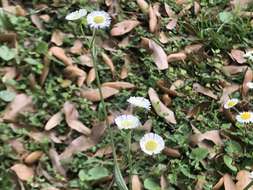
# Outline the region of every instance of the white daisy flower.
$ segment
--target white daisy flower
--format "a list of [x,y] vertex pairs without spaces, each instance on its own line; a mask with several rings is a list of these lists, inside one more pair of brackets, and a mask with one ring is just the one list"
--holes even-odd
[[236,117],[236,120],[241,123],[248,123],[253,122],[253,112],[243,112],[239,113]]
[[66,20],[72,20],[70,21],[74,20],[77,20],[85,16],[86,16],[87,12],[85,9],[79,9],[79,10],[72,12],[65,17]]
[[235,98],[231,99],[230,99],[225,102],[224,107],[225,109],[229,109],[233,107],[237,104],[238,104],[239,100]]
[[115,118],[115,122],[119,129],[131,129],[136,128],[142,125],[141,124],[141,123],[138,118],[132,115],[121,115]]
[[244,55],[244,57],[250,60],[251,61],[253,61],[253,50],[251,50],[247,51]]
[[246,86],[251,89],[253,89],[253,82],[250,82],[246,83]]
[[253,178],[253,170],[252,172],[250,172],[249,176],[252,180]]
[[150,105],[151,105],[149,100],[143,97],[131,97],[126,101],[129,103],[135,106],[144,108],[148,110],[150,110]]
[[165,145],[164,141],[162,137],[154,133],[148,133],[143,136],[140,141],[140,146],[143,152],[144,152],[149,155],[157,154],[161,152],[164,149]]
[[92,12],[87,15],[87,19],[88,25],[92,28],[96,29],[109,27],[111,22],[111,18],[107,12],[103,11],[94,11]]

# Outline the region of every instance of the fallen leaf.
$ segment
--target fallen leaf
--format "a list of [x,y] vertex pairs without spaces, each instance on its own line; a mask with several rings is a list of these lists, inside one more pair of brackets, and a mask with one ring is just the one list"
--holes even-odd
[[202,102],[198,104],[192,108],[187,112],[187,116],[185,117],[190,118],[191,118],[195,116],[199,113],[203,111],[204,110],[208,109],[210,104],[211,103],[207,101],[203,101],[205,102]]
[[164,3],[165,10],[167,15],[170,17],[175,17],[175,13],[170,6],[166,3]]
[[47,23],[50,22],[50,16],[47,14],[43,14],[39,16],[40,18],[41,19],[45,22]]
[[164,175],[161,175],[160,180],[160,182],[161,190],[165,190],[169,187],[168,186],[167,180]]
[[112,148],[109,144],[108,146],[98,149],[94,155],[94,157],[101,157],[112,154]]
[[126,79],[128,76],[128,68],[126,64],[124,64],[121,69],[120,75],[120,79]]
[[141,10],[144,14],[147,14],[149,10],[149,4],[144,0],[137,0],[137,3]]
[[172,101],[172,100],[168,94],[164,94],[162,97],[162,101],[165,105],[165,106],[169,107],[171,105]]
[[164,154],[170,157],[177,158],[181,157],[181,155],[179,151],[179,150],[167,147],[165,147],[163,151]]
[[40,76],[40,85],[42,86],[46,80],[47,77],[49,73],[51,59],[50,61],[49,57],[47,53],[44,57],[43,62],[44,64],[42,72]]
[[152,106],[157,114],[158,115],[161,117],[162,117],[167,121],[165,122],[175,124],[177,123],[175,117],[174,112],[172,111],[163,104],[160,100],[158,96],[158,95],[153,88],[149,88],[148,92],[150,101],[151,101]]
[[191,139],[191,143],[194,145],[196,145],[200,142],[204,140],[208,140],[213,142],[214,144],[219,146],[223,146],[224,143],[223,142],[221,138],[218,130],[210,130],[212,131],[208,131],[204,133],[198,134],[196,134],[192,135],[190,139]]
[[151,50],[152,51],[152,55],[154,59],[156,65],[159,70],[163,70],[168,69],[168,65],[167,56],[162,47],[157,44],[157,43],[150,39],[146,38],[142,38],[142,42],[140,42],[144,45],[143,46]]
[[24,145],[20,139],[14,139],[10,141],[8,141],[8,145],[9,143],[13,149],[17,154],[21,155],[25,153],[26,151],[25,147],[24,146]]
[[199,3],[200,2],[194,1],[194,14],[197,15],[198,15],[201,9],[201,7]]
[[222,69],[225,74],[229,76],[230,75],[238,74],[239,73],[245,72],[248,67],[246,66],[242,66],[231,65],[227,66],[223,66]]
[[230,4],[234,6],[235,8],[240,7],[238,8],[243,8],[243,9],[247,8],[247,7],[251,2],[252,4],[252,0],[230,0]]
[[15,97],[15,98],[7,107],[3,115],[3,120],[14,122],[12,121],[16,121],[18,114],[25,111],[26,110],[32,107],[32,97],[28,96],[25,94],[17,94]]
[[134,190],[142,190],[142,185],[140,180],[138,176],[139,175],[133,175],[132,177],[132,181],[131,182],[132,186],[131,189]]
[[110,32],[111,36],[120,36],[125,34],[129,32],[134,29],[134,28],[140,24],[140,22],[136,20],[125,20],[121,22],[114,25],[113,26]]
[[[91,89],[87,88],[89,89],[81,89],[81,97],[85,98],[91,101],[96,102],[101,100],[100,97],[99,90],[97,89]],[[103,87],[101,88],[102,92],[103,98],[106,99],[120,92],[119,91],[119,90],[109,87]]]
[[198,176],[197,178],[197,182],[195,186],[194,190],[203,190],[206,183],[205,176]]
[[210,89],[204,87],[197,83],[194,83],[193,86],[193,90],[195,90],[197,92],[212,98],[216,100],[217,100],[218,96],[217,98],[217,94],[216,96]]
[[218,182],[214,185],[213,190],[219,190],[224,184],[224,177],[221,177]]
[[41,21],[40,17],[38,15],[34,14],[30,16],[32,22],[39,30],[43,30],[44,28],[43,23]]
[[220,103],[223,105],[229,98],[229,95],[239,90],[240,89],[240,85],[236,84],[230,84],[232,85],[225,86],[223,89],[222,95],[219,102]]
[[34,172],[32,168],[27,166],[23,164],[16,164],[12,166],[11,169],[12,170],[15,172],[19,179],[23,181],[27,181],[31,180],[34,176]]
[[168,30],[172,30],[176,27],[178,19],[176,18],[170,18],[169,22],[166,26],[166,27]]
[[193,44],[185,46],[184,51],[186,54],[198,53],[203,47],[203,44]]
[[158,21],[156,13],[155,15],[154,7],[150,6],[149,7],[149,28],[150,32],[154,33],[157,29],[158,25]]
[[56,171],[64,177],[66,178],[66,172],[62,165],[60,161],[60,158],[58,154],[55,149],[51,148],[49,151],[49,156],[51,160],[53,167]]
[[34,164],[36,162],[42,157],[43,153],[42,151],[35,151],[31,153],[25,157],[24,162],[29,165],[32,164]]
[[252,81],[253,79],[253,73],[252,69],[248,67],[248,68],[245,74],[243,83],[242,88],[242,95],[245,96],[246,96],[249,90],[249,86],[248,88],[247,83]]
[[73,61],[71,58],[66,56],[64,49],[63,49],[59,47],[53,46],[55,47],[51,47],[49,51],[53,55],[60,60],[67,66],[72,65]]
[[177,53],[173,53],[167,56],[167,60],[170,64],[170,62],[180,61],[184,61],[187,57],[187,55],[183,52],[179,52]]
[[58,125],[60,124],[63,119],[62,114],[62,112],[58,112],[52,116],[48,121],[45,126],[45,130],[47,130],[47,131],[52,129]]
[[[247,187],[248,184],[252,182],[252,178],[250,176],[250,172],[246,170],[242,170],[238,172],[236,178],[237,181],[236,186],[236,190],[242,190],[246,187]],[[247,190],[253,190],[253,187],[252,187]]]
[[87,76],[86,82],[88,86],[90,86],[92,82],[96,79],[95,69],[93,68],[91,69],[90,70]]
[[225,190],[236,190],[236,187],[232,179],[231,175],[227,174],[225,174],[223,178],[224,178],[224,186]]
[[64,33],[57,29],[55,30],[54,30],[52,34],[51,39],[50,41],[58,46],[60,46],[64,43],[63,42],[65,35]]
[[93,63],[92,58],[90,54],[83,54],[85,55],[81,55],[79,58],[80,60],[80,64],[83,65],[90,67],[93,67]]
[[70,49],[70,52],[74,54],[81,54],[82,52],[83,42],[80,40],[76,40],[75,39],[74,44]]
[[114,82],[106,82],[102,84],[102,86],[107,87],[109,87],[120,90],[121,89],[131,89],[135,88],[135,85],[131,84],[132,83],[121,81],[118,81]]
[[243,51],[235,49],[232,49],[230,54],[231,58],[238,62],[238,63],[242,64],[246,62],[247,61],[244,57],[245,53]]
[[167,86],[166,82],[163,80],[158,80],[156,83],[159,88],[160,89],[164,92],[168,94],[168,95],[173,97],[178,96],[178,93],[174,90],[169,89]]
[[115,67],[112,61],[108,55],[102,52],[102,54],[101,52],[102,58],[104,62],[107,66],[109,66],[110,69],[113,76],[115,75]]

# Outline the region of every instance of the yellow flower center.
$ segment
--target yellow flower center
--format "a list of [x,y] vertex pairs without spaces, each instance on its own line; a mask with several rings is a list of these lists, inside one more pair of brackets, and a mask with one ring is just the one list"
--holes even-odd
[[106,19],[102,16],[95,16],[93,20],[96,24],[102,24],[105,20]]
[[158,145],[158,143],[157,142],[153,140],[150,140],[146,142],[145,146],[146,150],[151,151],[155,151],[157,149]]
[[251,117],[251,113],[247,112],[245,112],[241,114],[241,119],[245,120],[249,120]]
[[121,121],[123,122],[121,123],[124,128],[128,128],[132,126],[133,125],[133,121],[129,120],[123,120],[125,121]]
[[231,107],[235,106],[236,104],[237,103],[233,101],[229,101],[231,102],[228,102],[228,106]]

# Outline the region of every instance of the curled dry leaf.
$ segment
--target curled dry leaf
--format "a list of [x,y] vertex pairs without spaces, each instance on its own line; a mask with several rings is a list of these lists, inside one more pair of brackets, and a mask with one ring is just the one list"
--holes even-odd
[[189,45],[185,46],[184,50],[186,54],[190,54],[199,52],[203,47],[203,44],[191,44],[193,45]]
[[194,14],[197,15],[198,15],[199,11],[200,13],[201,8],[200,4],[198,3],[200,2],[194,1]]
[[245,96],[246,96],[249,90],[249,86],[248,88],[247,83],[252,81],[253,79],[253,73],[252,69],[248,67],[248,68],[245,74],[243,83],[242,88],[242,95]]
[[[248,184],[252,182],[252,178],[250,176],[250,172],[246,170],[242,170],[238,172],[236,178],[237,181],[236,186],[236,190],[242,190],[247,187]],[[251,187],[247,190],[253,190],[253,187]]]
[[237,62],[241,64],[245,63],[246,61],[246,59],[244,57],[245,53],[243,51],[235,49],[232,49],[230,54],[231,58],[235,60]]
[[132,183],[132,188],[130,189],[135,190],[142,190],[142,184],[138,176],[139,175],[133,175],[132,178],[131,185]]
[[124,64],[121,69],[120,75],[120,79],[126,79],[128,75],[128,68],[126,64]]
[[95,69],[93,68],[91,69],[90,70],[87,76],[86,82],[88,86],[92,84],[91,83],[96,79]]
[[169,39],[163,31],[159,33],[159,41],[163,44],[165,44],[169,42]]
[[67,101],[66,103],[65,101],[63,108],[63,113],[64,111],[66,121],[69,127],[81,133],[86,135],[90,135],[91,134],[91,130],[87,127],[81,122],[78,120],[79,114],[74,105],[71,103]]
[[163,70],[168,69],[168,65],[167,56],[165,52],[162,47],[157,44],[157,43],[150,39],[146,38],[142,38],[142,42],[141,42],[144,47],[150,49],[152,51],[152,55],[154,59],[156,65],[159,70]]
[[109,144],[109,146],[104,147],[97,150],[93,157],[101,157],[112,154],[112,148]]
[[137,0],[137,3],[141,10],[144,14],[147,14],[149,10],[149,4],[144,0]]
[[165,10],[167,15],[170,17],[175,17],[175,13],[170,6],[166,3],[164,3]]
[[169,22],[166,26],[166,27],[168,30],[172,30],[176,27],[178,19],[176,18],[170,18]]
[[32,22],[39,30],[43,30],[44,28],[43,24],[40,18],[37,14],[32,14],[34,15],[30,15],[32,16],[30,17]]
[[151,101],[152,106],[157,114],[158,115],[161,117],[163,117],[166,121],[168,123],[177,124],[176,119],[173,111],[172,111],[163,104],[159,98],[158,95],[153,88],[149,88],[148,92],[150,101]]
[[148,120],[140,127],[137,129],[143,130],[147,132],[150,132],[152,128],[152,120],[150,119]]
[[24,146],[24,145],[20,139],[14,139],[8,142],[11,146],[14,151],[18,154],[21,155],[25,153],[26,151],[25,147]]
[[189,118],[191,118],[195,116],[200,112],[209,108],[210,102],[206,101],[204,102],[202,102],[198,104],[189,110],[186,117]]
[[104,62],[107,66],[109,66],[110,69],[113,76],[115,75],[115,67],[110,57],[106,54],[102,52],[102,54],[101,52],[102,58]]
[[224,73],[225,74],[229,76],[230,75],[232,75],[240,73],[245,72],[245,71],[247,68],[247,66],[242,66],[231,65],[227,66],[223,66],[222,69]]
[[121,89],[131,89],[135,88],[135,85],[132,84],[128,82],[121,81],[118,81],[114,82],[107,82],[102,84],[102,86],[107,87],[109,87],[120,90]]
[[62,114],[62,112],[58,112],[52,116],[48,121],[45,126],[45,130],[47,130],[47,131],[52,129],[58,125],[60,124],[63,119]]
[[164,154],[170,157],[177,158],[181,157],[181,155],[178,149],[168,148],[170,147],[165,147],[163,151]]
[[154,33],[157,29],[158,25],[158,21],[157,16],[155,13],[154,8],[153,6],[149,6],[149,28],[150,32]]
[[83,77],[87,78],[86,77],[86,74],[87,76],[86,72],[79,68],[75,65],[71,65],[67,66],[64,70],[64,72],[66,75],[67,76],[70,78]]
[[[97,89],[91,89],[87,88],[89,89],[81,89],[81,97],[85,98],[91,101],[96,102],[101,100],[100,97],[99,90]],[[119,90],[109,87],[103,87],[101,88],[102,92],[103,98],[106,99],[120,92],[119,91]]]
[[165,105],[165,106],[169,107],[171,105],[172,101],[169,95],[168,94],[164,94],[162,97],[162,101]]
[[240,89],[240,85],[236,84],[232,84],[228,86],[225,86],[223,89],[222,95],[219,102],[220,103],[223,105],[229,98],[229,95],[233,93],[234,92],[238,91]]
[[197,83],[194,83],[193,86],[193,90],[195,90],[197,92],[212,98],[216,100],[217,100],[217,95],[216,95],[209,89],[204,87]]
[[164,92],[168,94],[168,95],[173,97],[178,96],[178,93],[176,91],[172,90],[165,86],[167,86],[167,85],[165,81],[163,80],[158,80],[156,83],[159,88],[160,89]]
[[232,179],[231,175],[227,174],[226,174],[223,176],[224,180],[224,186],[225,190],[236,190],[236,187]]
[[82,50],[83,44],[81,40],[76,40],[75,39],[74,44],[70,49],[70,52],[74,54],[81,54],[82,52]]
[[18,114],[25,111],[31,110],[32,106],[32,97],[28,96],[25,94],[17,94],[15,98],[7,107],[3,115],[3,120],[14,122],[12,121],[16,121]]
[[182,52],[177,52],[179,53],[173,53],[167,56],[167,60],[170,64],[170,62],[180,61],[184,61],[187,57],[186,53]]
[[58,154],[55,149],[51,148],[49,151],[49,156],[51,160],[53,167],[56,171],[64,177],[66,177],[66,172],[62,165],[60,161],[60,158]]
[[32,164],[34,164],[36,162],[42,157],[43,153],[42,151],[35,151],[31,153],[25,157],[24,162],[29,165]]
[[48,55],[47,53],[44,57],[43,62],[44,64],[42,72],[40,76],[40,85],[42,86],[46,80],[47,77],[49,72],[50,66],[50,60]]
[[125,20],[121,22],[114,25],[110,32],[111,36],[120,36],[125,34],[129,32],[134,29],[134,28],[140,24],[140,22],[136,20]]
[[55,47],[51,47],[49,51],[50,53],[63,62],[66,66],[71,65],[72,65],[73,61],[71,58],[66,56],[64,49],[63,49],[59,47],[53,46]]
[[53,31],[53,33],[51,37],[51,42],[57,45],[57,46],[61,46],[63,43],[63,42],[65,35],[64,33],[57,29]]
[[93,67],[93,63],[92,59],[91,54],[83,54],[85,55],[81,55],[79,59],[80,59],[80,64],[83,65],[90,67]]
[[27,181],[31,180],[34,176],[34,172],[32,168],[27,166],[23,164],[16,164],[12,166],[11,169],[12,170],[15,172],[19,179],[23,181]]

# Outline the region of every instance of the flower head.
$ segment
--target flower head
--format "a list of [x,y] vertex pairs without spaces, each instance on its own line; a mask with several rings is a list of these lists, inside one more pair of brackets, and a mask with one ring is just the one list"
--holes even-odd
[[92,28],[96,29],[109,27],[111,22],[111,18],[107,12],[103,11],[94,11],[92,12],[87,15],[87,19],[88,25]]
[[140,146],[143,152],[144,152],[149,155],[157,154],[161,152],[164,149],[165,145],[164,141],[162,137],[154,133],[148,133],[143,136],[140,141]]
[[86,16],[87,12],[85,9],[79,9],[79,10],[69,13],[66,17],[65,16],[66,20],[77,20],[85,16]]
[[238,99],[232,98],[234,99],[230,99],[225,102],[224,107],[225,109],[229,109],[235,106],[239,101]]
[[253,82],[247,82],[246,85],[248,88],[253,89]]
[[243,112],[239,113],[236,117],[236,120],[241,123],[248,123],[253,122],[253,113],[251,112]]
[[131,97],[126,101],[129,103],[135,106],[144,108],[148,110],[150,110],[150,105],[151,105],[149,100],[143,97]]
[[249,174],[249,176],[252,180],[253,178],[253,172],[252,170]]
[[244,57],[250,60],[251,61],[253,61],[253,50],[248,50],[244,55]]
[[119,129],[130,129],[139,127],[141,124],[138,118],[132,115],[121,115],[117,117],[116,116],[115,122]]

